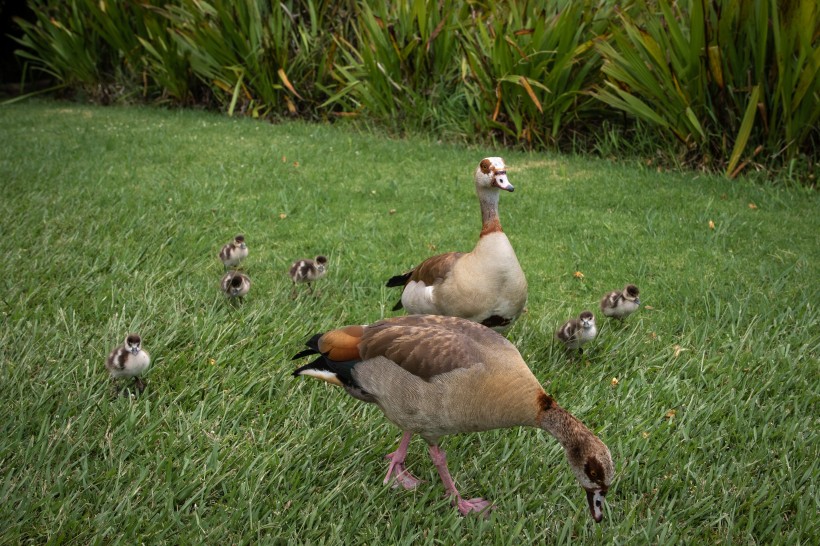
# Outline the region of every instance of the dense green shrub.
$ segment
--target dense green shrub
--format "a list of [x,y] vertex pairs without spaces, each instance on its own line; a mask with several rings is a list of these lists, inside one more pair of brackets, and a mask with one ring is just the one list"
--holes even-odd
[[605,60],[602,70],[606,76],[605,86],[595,95],[604,102],[655,125],[661,132],[677,139],[697,158],[727,163],[727,174],[733,174],[743,153],[750,148],[773,156],[783,152],[792,159],[801,149],[812,154],[819,143],[817,127],[818,115],[820,51],[817,45],[818,11],[815,0],[795,0],[788,2],[757,0],[747,2],[691,0],[675,4],[658,0],[658,13],[650,15],[651,5],[634,14],[619,13],[618,24],[612,24],[612,39],[596,44]]
[[628,0],[557,0],[551,3],[489,0],[415,0],[408,2],[301,0],[144,0],[121,2],[102,0],[28,0],[38,17],[35,23],[19,21],[24,33],[17,54],[66,88],[81,90],[98,101],[137,99],[182,104],[209,103],[227,112],[266,118],[293,116],[309,118],[356,116],[396,131],[425,131],[477,141],[499,138],[503,143],[542,148],[605,138],[617,144],[601,127],[629,128],[636,122],[660,135],[646,141],[683,160],[735,174],[752,161],[776,167],[805,154],[811,164],[817,160],[820,83],[820,13],[814,0],[716,0]]
[[614,2],[606,1],[601,2],[561,0],[544,9],[542,2],[516,2],[477,12],[474,19],[462,21],[463,40],[462,47],[467,74],[463,82],[469,91],[474,116],[484,130],[494,127],[513,139],[547,145],[555,144],[567,129],[576,126],[578,122],[609,116],[587,94],[600,79],[600,59],[592,45],[607,32]]

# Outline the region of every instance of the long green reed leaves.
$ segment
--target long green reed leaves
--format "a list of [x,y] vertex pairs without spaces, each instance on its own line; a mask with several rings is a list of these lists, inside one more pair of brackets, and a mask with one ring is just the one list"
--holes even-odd
[[[594,20],[589,2],[561,1],[546,9],[526,2],[510,4],[507,10],[489,9],[461,25],[463,36],[464,84],[475,101],[471,102],[475,116],[482,124],[482,129],[496,128],[515,139],[547,145],[554,144],[566,129],[582,118],[600,116],[600,111],[585,93],[598,81],[600,60],[592,45],[606,29],[606,18]],[[603,10],[611,9],[611,3],[604,3]]]
[[[607,104],[652,124],[684,145],[700,162],[706,158],[728,158],[727,174],[734,174],[739,159],[749,148],[766,149],[771,157],[783,153],[791,159],[802,150],[811,152],[817,145],[820,89],[817,73],[820,66],[820,48],[817,43],[818,11],[816,2],[803,0],[785,3],[766,0],[747,2],[691,0],[674,4],[660,0],[656,3],[645,3],[641,11],[619,14],[620,25],[612,30],[612,40],[597,43],[597,47],[604,59],[602,71],[607,78],[594,95]],[[651,5],[658,5],[657,13],[651,14]]]
[[820,11],[814,1],[658,0],[559,0],[547,4],[525,1],[416,0],[388,3],[365,0],[184,0],[120,2],[105,0],[28,0],[38,18],[33,22],[19,21],[23,33],[17,54],[36,70],[44,72],[65,88],[79,90],[98,102],[143,100],[216,106],[230,115],[240,114],[267,119],[292,115],[310,119],[351,116],[380,124],[394,132],[421,131],[477,142],[495,141],[537,149],[574,146],[578,142],[619,141],[601,126],[629,129],[638,125],[657,134],[647,146],[661,148],[689,163],[736,175],[753,161],[772,166],[783,165],[803,155],[816,164],[820,116]]

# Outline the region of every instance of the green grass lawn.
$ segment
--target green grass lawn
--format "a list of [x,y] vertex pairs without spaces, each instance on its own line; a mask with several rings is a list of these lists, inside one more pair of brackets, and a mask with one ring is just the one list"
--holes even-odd
[[[0,108],[0,230],[2,236],[0,364],[0,542],[226,544],[265,542],[373,544],[540,543],[813,543],[820,534],[820,410],[820,209],[816,192],[690,173],[661,173],[640,163],[459,147],[424,139],[394,140],[344,127],[234,120],[207,113],[140,108],[101,108],[63,103],[31,102]],[[500,196],[501,220],[530,283],[528,311],[508,334],[549,392],[609,444],[618,471],[602,525],[595,525],[558,442],[539,429],[513,429],[450,437],[443,442],[456,481],[465,497],[485,496],[498,506],[489,519],[459,516],[446,499],[422,439],[413,439],[408,460],[411,471],[428,482],[412,493],[384,487],[385,454],[394,449],[401,433],[375,408],[351,399],[339,388],[289,374],[297,364],[289,360],[311,334],[344,324],[372,322],[391,313],[399,293],[383,283],[433,253],[473,248],[481,224],[471,176],[480,158],[502,154],[516,192]],[[629,281],[639,285],[644,306],[621,325],[598,317],[600,334],[581,358],[571,362],[551,337],[557,326]],[[139,332],[154,361],[143,396],[113,398],[103,360],[128,331]],[[229,305],[217,289],[223,268],[216,254],[236,233],[245,233],[251,252],[245,267],[254,284],[243,305]],[[303,291],[293,300],[287,270],[293,259],[327,254],[330,270],[314,298]]]

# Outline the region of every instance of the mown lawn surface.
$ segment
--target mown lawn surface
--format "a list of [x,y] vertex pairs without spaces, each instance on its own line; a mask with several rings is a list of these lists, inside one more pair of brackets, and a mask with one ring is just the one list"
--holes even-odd
[[[0,543],[262,543],[347,544],[566,543],[814,543],[820,535],[820,449],[817,432],[820,421],[820,209],[816,193],[694,173],[661,173],[638,162],[465,148],[424,139],[394,140],[348,127],[234,120],[202,112],[30,102],[0,108],[0,221],[3,293],[0,356]],[[481,223],[471,175],[481,157],[503,155],[515,193],[501,195],[500,216],[530,283],[528,311],[508,334],[549,392],[609,444],[618,472],[602,525],[595,525],[558,443],[539,429],[510,429],[445,439],[452,474],[466,497],[485,496],[498,506],[489,518],[460,517],[447,501],[422,439],[413,439],[408,462],[411,471],[428,482],[412,493],[382,486],[387,454],[401,435],[378,411],[321,382],[291,376],[293,355],[311,334],[345,324],[371,322],[388,315],[399,294],[383,282],[434,253],[473,248]],[[600,334],[581,359],[570,360],[551,338],[557,326],[629,281],[639,285],[643,307],[621,325],[598,317]],[[139,332],[154,361],[143,396],[114,398],[103,363],[107,353],[131,331]],[[228,305],[217,288],[223,270],[216,253],[237,233],[245,233],[251,252],[245,267],[254,284],[243,305]],[[330,270],[314,297],[303,291],[293,300],[287,270],[293,259],[327,254]]]

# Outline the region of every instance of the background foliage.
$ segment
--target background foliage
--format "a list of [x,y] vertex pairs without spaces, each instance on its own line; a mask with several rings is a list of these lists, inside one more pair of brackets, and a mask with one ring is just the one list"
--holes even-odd
[[397,132],[424,131],[473,142],[491,139],[538,149],[557,147],[612,148],[615,154],[636,145],[643,152],[661,147],[677,162],[723,170],[732,177],[749,165],[801,167],[812,184],[820,141],[819,12],[814,0],[715,0],[626,0],[556,0],[545,7],[542,1],[415,0],[408,2],[293,0],[148,0],[113,2],[106,0],[28,0],[38,15],[36,23],[21,21],[20,56],[67,88],[102,102],[136,99],[186,105],[200,104],[262,118],[297,116],[308,119],[359,117]]

